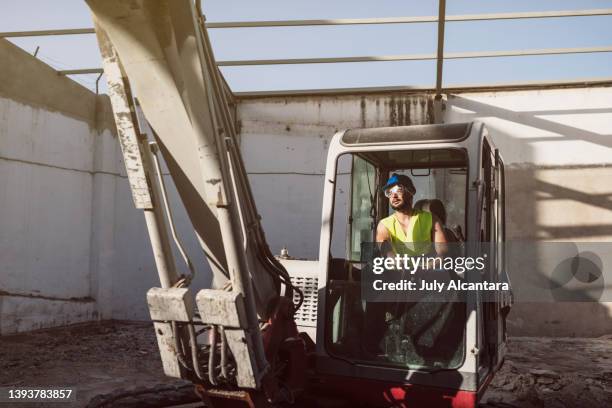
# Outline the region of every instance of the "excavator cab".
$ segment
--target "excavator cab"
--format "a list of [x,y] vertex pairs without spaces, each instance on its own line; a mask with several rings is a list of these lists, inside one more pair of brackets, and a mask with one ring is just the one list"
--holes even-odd
[[507,281],[503,250],[505,225],[504,210],[504,167],[502,159],[482,123],[470,123],[345,130],[335,135],[329,149],[325,179],[318,279],[318,314],[316,336],[316,375],[337,392],[374,405],[426,403],[436,406],[452,400],[452,406],[475,406],[492,375],[503,362],[506,340],[505,318],[511,301],[505,293],[482,296],[477,292],[470,292],[461,299],[434,301],[412,301],[374,302],[364,299],[361,291],[367,268],[367,249],[372,247],[378,222],[392,212],[381,188],[392,173],[407,174],[417,187],[414,202],[424,199],[440,199],[446,210],[446,226],[459,237],[453,244],[463,255],[485,253],[489,261],[480,278],[492,282]]

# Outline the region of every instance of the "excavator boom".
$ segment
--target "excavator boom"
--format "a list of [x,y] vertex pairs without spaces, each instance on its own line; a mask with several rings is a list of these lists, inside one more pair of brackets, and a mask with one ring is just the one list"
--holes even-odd
[[[127,171],[136,207],[144,210],[162,287],[149,291],[148,302],[155,325],[166,374],[215,385],[224,381],[239,387],[257,389],[270,371],[260,324],[272,318],[283,299],[292,299],[292,287],[288,274],[268,249],[239,151],[233,117],[229,107],[231,95],[216,65],[199,5],[190,0],[86,0],[92,12]],[[213,289],[202,290],[196,296],[189,290],[190,276],[178,276],[168,236],[168,229],[173,227],[157,152],[161,153],[213,272]],[[200,325],[209,335],[202,345],[194,327]],[[208,362],[208,373],[202,372],[203,360]],[[149,140],[144,133],[145,128],[150,128]],[[281,288],[289,297],[281,297]],[[289,314],[295,309],[291,301]],[[195,311],[194,298],[200,313]]]

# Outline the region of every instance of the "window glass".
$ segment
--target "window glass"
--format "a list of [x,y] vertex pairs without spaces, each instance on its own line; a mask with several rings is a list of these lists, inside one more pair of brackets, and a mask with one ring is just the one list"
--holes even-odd
[[375,166],[358,156],[354,154],[351,177],[352,178],[351,195],[351,217],[349,220],[351,233],[350,236],[350,252],[349,259],[353,261],[359,261],[361,257],[361,242],[372,242],[374,238],[373,236],[375,217],[376,177],[376,171]]

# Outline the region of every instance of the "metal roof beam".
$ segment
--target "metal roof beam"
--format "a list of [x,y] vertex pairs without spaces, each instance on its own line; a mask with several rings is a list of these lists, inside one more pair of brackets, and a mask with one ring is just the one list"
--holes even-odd
[[[255,60],[239,60],[217,61],[218,66],[241,66],[266,65],[309,64],[363,62],[400,61],[433,60],[440,62],[439,54],[409,54],[407,55],[343,57],[319,58],[285,59]],[[449,53],[444,54],[444,59],[462,59],[504,57],[531,56],[556,55],[570,54],[612,52],[612,46],[604,46],[602,47],[589,47],[523,50]],[[57,72],[62,75],[96,74],[103,73],[103,68],[89,68],[87,69],[57,70]],[[436,84],[436,88],[441,88],[441,84],[437,79]],[[441,76],[441,69],[438,74]]]
[[[340,63],[361,62],[402,61],[433,60],[438,60],[438,54],[408,54],[404,55],[372,56],[338,57],[315,58],[273,59],[249,60],[222,60],[217,62],[219,66],[236,66],[269,65],[306,64]],[[453,53],[447,53],[443,55],[443,59],[459,59],[482,58],[501,57],[524,56],[553,55],[568,54],[589,53],[612,52],[612,46],[595,47],[559,48],[498,51],[459,52]]]
[[74,29],[66,29],[44,30],[26,31],[4,32],[0,32],[0,38],[30,37],[35,36],[49,36],[68,35],[91,34],[95,32],[93,28],[78,28]]
[[57,73],[61,75],[72,75],[93,74],[101,74],[105,71],[101,68],[89,68],[87,69],[78,69],[62,70],[58,70]]
[[[280,59],[256,60],[235,60],[217,61],[218,66],[241,66],[264,65],[310,64],[364,62],[399,61],[434,60],[440,61],[439,54],[409,54],[407,55],[377,56],[340,57],[320,58]],[[557,55],[570,54],[612,52],[612,46],[603,46],[601,47],[586,47],[520,50],[473,52],[468,52],[448,53],[443,56],[444,59],[461,59],[506,57],[529,56]],[[64,75],[90,74],[101,73],[103,72],[102,68],[92,68],[88,69],[59,70],[58,73]]]
[[445,27],[445,18],[446,0],[439,0],[438,32],[437,33],[437,50],[436,85],[436,99],[441,98],[442,81],[444,58]]
[[444,58],[445,28],[445,24],[446,0],[438,0],[439,6],[437,37],[436,69],[436,77],[434,103],[434,123],[443,123],[442,102],[443,72]]
[[[206,27],[211,29],[240,28],[282,27],[303,26],[324,26],[347,25],[398,24],[423,23],[435,23],[439,21],[438,16],[417,16],[411,17],[370,18],[352,19],[326,19],[302,20],[256,21],[214,22],[206,22]],[[612,14],[612,9],[607,9],[576,10],[562,11],[526,12],[478,14],[446,16],[446,22],[478,21],[497,20],[526,19],[572,17],[604,16]],[[65,29],[0,32],[0,38],[39,36],[94,34],[94,28],[78,28],[74,29]]]
[[[375,24],[399,24],[422,23],[434,23],[439,21],[437,16],[418,16],[414,17],[367,18],[355,19],[329,19],[307,20],[262,21],[210,22],[206,24],[206,28],[244,28],[310,26],[356,25]],[[612,9],[594,9],[590,10],[551,11],[545,12],[525,12],[478,14],[447,16],[446,21],[451,22],[493,20],[526,19],[543,18],[578,17],[612,15]]]

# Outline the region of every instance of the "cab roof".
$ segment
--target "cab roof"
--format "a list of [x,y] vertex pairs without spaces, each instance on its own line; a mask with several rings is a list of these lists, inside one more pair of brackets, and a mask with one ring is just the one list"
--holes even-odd
[[456,123],[452,124],[420,125],[389,127],[349,129],[341,136],[341,143],[348,146],[369,145],[408,144],[433,143],[451,143],[460,142],[468,138],[471,129],[472,123]]

